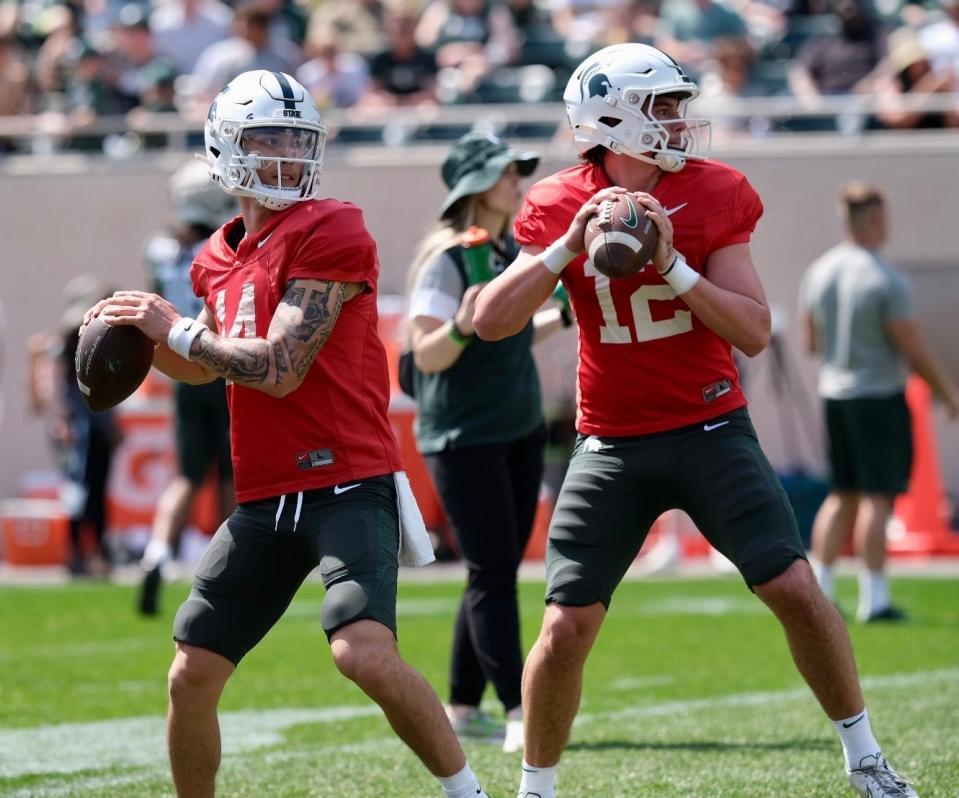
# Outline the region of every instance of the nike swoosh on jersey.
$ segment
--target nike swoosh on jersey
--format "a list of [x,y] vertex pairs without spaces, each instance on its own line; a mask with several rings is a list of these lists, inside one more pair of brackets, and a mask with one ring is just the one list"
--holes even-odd
[[672,208],[666,209],[664,207],[664,211],[667,217],[677,212],[688,205],[688,202],[685,202]]
[[339,495],[361,486],[362,483],[357,483],[345,486],[335,485],[334,488],[334,494]]
[[704,431],[711,431],[723,426],[729,423],[729,421],[724,421],[714,424],[704,424],[703,427]]
[[629,207],[630,213],[628,217],[620,217],[624,225],[632,229],[636,228],[639,222],[639,218],[635,207],[632,200],[627,197],[627,203]]
[[267,242],[271,237],[273,235],[273,231],[261,240],[259,242],[257,246],[258,248],[262,248]]

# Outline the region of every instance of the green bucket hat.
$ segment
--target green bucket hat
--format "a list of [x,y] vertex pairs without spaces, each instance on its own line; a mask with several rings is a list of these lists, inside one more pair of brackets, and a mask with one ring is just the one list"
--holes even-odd
[[502,139],[490,133],[472,132],[465,135],[455,142],[442,165],[441,172],[443,181],[450,190],[441,207],[441,216],[445,216],[451,207],[462,198],[482,193],[492,188],[500,179],[508,166],[515,161],[520,176],[530,176],[539,163],[539,156],[532,152],[519,152],[512,149]]

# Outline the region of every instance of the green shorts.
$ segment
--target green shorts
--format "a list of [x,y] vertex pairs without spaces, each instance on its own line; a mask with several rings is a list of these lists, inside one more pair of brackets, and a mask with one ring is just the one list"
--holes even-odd
[[399,534],[396,491],[392,474],[358,481],[361,486],[336,494],[333,487],[304,492],[299,519],[295,519],[297,494],[286,495],[281,508],[277,498],[241,504],[214,535],[197,569],[190,595],[178,611],[174,623],[174,640],[217,652],[236,664],[257,644],[282,615],[307,575],[318,565],[326,592],[321,619],[328,638],[340,628],[362,619],[377,620],[396,634],[397,563]]
[[824,411],[829,441],[829,457],[834,487],[839,490],[895,496],[907,490],[913,455],[910,411],[902,393],[887,397],[838,400],[824,400]]
[[177,382],[174,389],[175,429],[176,444],[180,473],[195,485],[201,484],[207,475],[212,464],[216,464],[218,476],[222,479],[232,479],[229,414],[224,381],[220,379],[199,386]]
[[806,557],[792,509],[778,477],[764,456],[745,408],[701,423],[658,434],[625,438],[579,436],[552,518],[547,549],[547,601],[579,607],[601,601],[608,608],[614,590],[637,555],[654,520],[665,511],[676,508],[686,511],[709,542],[735,564],[749,587],[762,584],[783,572],[794,561]]

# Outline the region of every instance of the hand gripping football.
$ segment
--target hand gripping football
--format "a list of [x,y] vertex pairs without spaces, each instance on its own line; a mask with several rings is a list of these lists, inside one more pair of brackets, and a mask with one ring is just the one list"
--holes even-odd
[[78,384],[88,407],[95,411],[106,410],[118,404],[132,394],[146,377],[152,365],[155,347],[151,339],[136,327],[124,325],[112,326],[95,316],[85,328],[77,348],[75,365]]
[[633,197],[627,194],[619,194],[602,202],[596,212],[589,220],[586,227],[584,242],[588,256],[598,272],[611,278],[628,277],[642,270],[650,261],[658,242],[658,229],[653,221],[645,216],[645,208]]

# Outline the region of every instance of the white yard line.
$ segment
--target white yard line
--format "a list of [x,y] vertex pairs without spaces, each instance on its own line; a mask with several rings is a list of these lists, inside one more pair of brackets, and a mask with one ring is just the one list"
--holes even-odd
[[[51,725],[27,729],[0,729],[0,777],[10,778],[31,774],[62,774],[115,768],[149,768],[151,773],[137,775],[136,780],[154,776],[165,759],[164,722],[162,717],[149,716],[94,722]],[[375,705],[226,712],[220,714],[224,755],[229,756],[283,743],[285,730],[296,725],[342,722],[380,715],[380,710]],[[695,713],[730,707],[767,706],[771,703],[812,699],[807,688],[777,691],[742,693],[703,699],[671,701],[604,712],[581,714],[576,721],[579,725],[633,718]],[[863,683],[868,690],[898,689],[943,683],[954,684],[959,680],[959,668],[864,678]],[[330,751],[341,752],[381,746],[384,741],[362,741],[340,745],[321,746],[310,750],[309,757]],[[57,777],[43,795],[76,794],[78,783],[71,780],[68,786]],[[132,776],[103,777],[91,774],[87,781],[114,784],[121,783]],[[24,795],[40,795],[38,784]],[[283,757],[285,752],[279,751],[267,755]],[[57,792],[59,782],[67,792]]]

